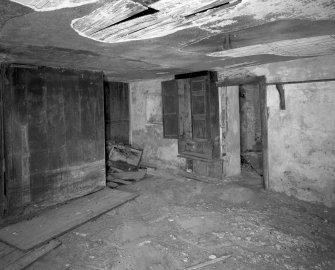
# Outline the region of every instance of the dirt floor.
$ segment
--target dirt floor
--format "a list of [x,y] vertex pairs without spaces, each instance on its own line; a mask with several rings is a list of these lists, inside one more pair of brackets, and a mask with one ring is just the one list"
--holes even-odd
[[223,260],[201,268],[201,270],[228,269],[299,269],[335,269],[335,209],[303,202],[287,196],[262,190],[259,176],[249,171],[242,177],[228,179],[220,183],[205,183],[172,175],[163,174],[120,188],[124,190],[139,192],[141,195],[134,200],[123,205],[94,220],[83,225],[59,238],[63,244],[30,266],[29,269],[104,269],[127,270],[162,270],[185,269],[189,267],[225,256]]

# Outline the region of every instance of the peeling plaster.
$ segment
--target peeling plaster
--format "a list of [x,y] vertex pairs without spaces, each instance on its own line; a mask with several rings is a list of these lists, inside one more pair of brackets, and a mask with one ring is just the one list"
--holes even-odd
[[[228,1],[200,0],[161,0],[148,6],[160,11],[153,15],[149,15],[138,18],[104,29],[97,34],[91,35],[86,32],[81,30],[80,26],[75,24],[80,18],[73,21],[71,26],[81,35],[101,42],[114,43],[162,37],[183,30],[194,27],[198,27],[211,33],[235,31],[245,28],[259,25],[278,20],[287,19],[295,19],[322,20],[335,18],[335,5],[333,0],[321,0],[317,1],[309,0],[295,0],[291,1],[273,0],[235,0],[231,1],[226,5],[196,14],[195,13],[208,5],[227,2]],[[86,24],[91,24],[93,28],[101,18],[94,15],[94,12],[83,18],[87,19]],[[101,7],[101,11],[108,8],[106,4]],[[121,2],[127,2],[124,0],[117,0]],[[126,1],[128,2],[134,2],[130,0]]]
[[11,1],[28,7],[33,9],[33,10],[42,12],[56,10],[66,8],[71,8],[80,6],[93,3],[100,1],[101,0],[9,0]]
[[278,41],[270,43],[249,46],[233,49],[216,52],[208,54],[206,55],[213,57],[241,57],[257,55],[262,54],[271,54],[281,56],[297,56],[301,57],[308,56],[319,56],[326,55],[335,54],[335,35],[326,35],[322,36],[318,36],[314,37],[297,39]]

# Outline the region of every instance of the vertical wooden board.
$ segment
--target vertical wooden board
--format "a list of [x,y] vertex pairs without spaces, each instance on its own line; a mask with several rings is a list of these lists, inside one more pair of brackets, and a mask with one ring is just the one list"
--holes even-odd
[[[97,92],[99,92],[100,88],[100,84],[97,84],[96,77],[96,73],[94,73],[84,72],[84,77],[86,77],[87,85],[88,83],[89,101],[91,106],[89,107],[89,111],[90,117],[92,124],[92,128],[90,136],[91,142],[90,156],[91,155],[90,161],[92,161],[92,162],[97,160],[97,146],[98,134],[97,130],[100,129],[104,129],[104,126],[99,126],[100,119],[99,118],[97,114],[99,112],[98,107],[102,105],[99,104],[99,98],[98,100]],[[99,151],[104,151],[104,149],[103,149]]]
[[123,115],[125,103],[124,83],[119,83],[118,85],[118,89],[116,95],[116,99],[114,101],[114,105],[118,104],[117,108],[118,112],[118,119],[115,120],[124,120]]
[[127,83],[117,82],[105,82],[106,104],[106,139],[118,143],[129,144],[129,90]]
[[262,149],[263,163],[263,180],[265,190],[270,188],[269,183],[269,163],[268,142],[268,118],[267,97],[267,93],[266,78],[264,77],[260,77],[259,87],[260,99],[260,109],[261,117],[262,139],[262,145],[263,151]]
[[[4,191],[6,194],[6,206],[5,206],[7,213],[10,206],[9,198],[10,198],[8,190],[9,181],[12,177],[13,173],[12,158],[12,138],[11,134],[12,112],[12,106],[11,108],[12,100],[12,79],[13,71],[8,66],[4,64],[2,72],[4,80],[3,89],[3,121],[4,119],[3,125],[4,157],[6,161],[5,164],[5,169],[6,173],[4,179]],[[15,199],[19,201],[22,199],[20,197]]]
[[111,108],[110,106],[111,112],[110,117],[111,121],[117,121],[121,119],[122,112],[121,105],[121,94],[123,87],[122,83],[120,82],[113,82],[112,85],[111,89],[110,87],[111,93],[110,98]]
[[18,205],[29,203],[30,201],[29,156],[28,134],[27,121],[28,117],[27,112],[26,92],[25,87],[27,83],[28,72],[23,72],[18,68],[11,69],[8,67],[6,72],[9,76],[10,84],[6,90],[5,107],[7,114],[4,125],[6,125],[6,131],[5,138],[7,150],[6,151],[7,169],[6,167],[7,175],[6,185],[8,202],[10,207],[14,208]]
[[190,79],[191,105],[191,113],[192,137],[193,140],[199,140],[210,139],[210,124],[209,109],[210,105],[209,100],[209,82],[207,76],[199,77]]
[[176,80],[166,81],[162,82],[162,99],[163,121],[163,133],[164,138],[177,139],[179,134],[178,129],[179,129],[178,118],[179,111],[178,92],[177,84]]
[[255,89],[253,97],[254,102],[255,106],[255,116],[256,120],[255,133],[256,141],[258,140],[256,139],[262,136],[261,118],[260,93],[260,87],[259,83],[256,88],[255,86]]
[[209,83],[210,85],[209,87],[210,109],[211,137],[214,145],[213,148],[213,158],[220,158],[220,130],[219,109],[219,100],[218,87],[216,86],[217,78],[217,73],[215,72],[210,72],[210,79]]
[[79,80],[79,85],[81,96],[81,134],[82,152],[83,156],[82,157],[82,161],[89,162],[94,160],[95,148],[95,144],[96,134],[95,129],[96,125],[95,120],[95,115],[96,111],[97,101],[95,97],[95,91],[89,87],[90,82],[85,76],[84,79]]
[[225,87],[221,87],[218,89],[219,93],[219,115],[220,135],[220,158],[223,158],[226,154],[226,124],[227,114],[226,116],[227,110],[226,90],[227,88]]
[[[31,200],[35,202],[44,191],[47,190],[47,180],[43,177],[42,181],[36,181],[31,175],[37,175],[43,171],[48,170],[49,166],[48,137],[48,133],[47,104],[47,88],[43,79],[40,71],[36,69],[28,69],[20,68],[17,72],[26,74],[26,78],[22,85],[26,87],[27,96],[26,100],[27,104],[27,109],[28,121],[27,121],[29,152],[29,174],[30,184]],[[21,186],[21,193],[25,188]]]
[[127,144],[129,143],[129,93],[128,84],[126,83],[119,83],[119,87],[118,88],[119,90],[117,94],[117,98],[114,103],[118,103],[119,105],[120,114],[119,119],[115,119],[115,124],[118,124],[119,128],[118,136],[115,136],[115,141],[118,141]]
[[[27,76],[26,81],[21,83],[27,87],[27,104],[28,124],[28,138],[30,157],[30,174],[37,173],[41,171],[47,170],[49,166],[48,151],[48,141],[47,124],[48,126],[46,108],[47,104],[46,97],[46,87],[41,76],[37,70],[26,70],[22,68],[17,72],[26,72]],[[33,190],[35,187],[33,181],[31,184]]]
[[[6,94],[4,98],[7,105],[5,109],[6,141],[6,155],[7,184],[10,212],[31,202],[38,203],[56,203],[88,192],[103,184],[104,176],[104,129],[103,110],[102,73],[85,72],[41,67],[19,67],[9,66],[7,71],[10,81],[6,87]],[[85,160],[81,147],[89,145],[89,161]],[[86,109],[84,117],[87,117],[82,121],[81,110],[82,106]],[[81,127],[82,123],[86,124],[85,129]],[[82,92],[84,97],[84,103],[81,99]],[[74,154],[68,159],[68,153]],[[99,99],[100,105],[96,106]]]
[[0,64],[0,216],[2,216],[4,212],[6,207],[5,204],[5,183],[3,167],[4,169],[4,144],[3,131],[4,133],[3,126],[3,98],[4,84],[5,84],[4,80],[6,79],[5,76],[4,72],[5,66],[2,64]]
[[192,134],[191,115],[191,94],[190,83],[190,79],[181,80],[185,83],[183,83],[184,87],[184,102],[183,106],[184,121],[183,126],[184,124],[185,138],[188,139],[192,139]]
[[[94,73],[94,77],[93,79],[95,83],[94,87],[96,92],[96,97],[97,103],[95,116],[96,130],[96,151],[95,156],[96,160],[105,160],[105,128],[106,130],[105,123],[104,94],[103,78],[103,74],[104,73],[100,72],[98,73]],[[128,130],[128,134],[129,136],[129,132]]]
[[122,92],[123,94],[122,99],[123,103],[122,110],[123,114],[122,115],[122,119],[127,120],[129,120],[129,91],[129,87],[128,83],[123,83],[123,88]]
[[[47,122],[46,105],[47,107],[46,92],[47,92],[45,84],[38,71],[34,70],[28,72],[27,77],[26,82],[22,82],[27,88],[27,95],[28,127],[29,141],[30,151],[40,151],[45,149],[48,147],[47,128]],[[21,69],[17,72],[27,72],[26,70],[21,70]]]
[[65,115],[64,104],[64,88],[62,83],[62,79],[60,74],[54,74],[50,71],[47,71],[45,75],[46,77],[46,100],[47,130],[48,152],[49,165],[48,168],[50,170],[59,169],[67,166],[66,141]]
[[107,128],[108,124],[110,121],[110,114],[109,112],[111,111],[110,104],[110,90],[111,84],[109,82],[105,81],[103,82],[104,96],[104,104],[105,114],[106,132],[106,137],[107,135]]
[[226,92],[227,90],[227,124],[226,147],[227,153],[225,159],[225,176],[231,176],[241,174],[240,142],[240,130],[239,107],[239,86],[228,86]]
[[113,114],[112,109],[113,111],[114,107],[112,103],[112,99],[113,89],[117,89],[114,87],[117,87],[117,83],[110,82],[106,82],[105,80],[104,85],[105,105],[105,134],[106,140],[112,140],[112,134],[113,130],[111,127],[111,123],[112,119],[111,118],[116,114]]
[[68,161],[69,166],[79,165],[82,160],[82,143],[80,139],[81,137],[81,101],[80,103],[81,96],[79,87],[78,82],[78,75],[74,74],[68,74],[66,78],[67,79],[63,79],[62,84],[64,88],[64,99],[65,121],[66,150]]
[[185,99],[184,95],[186,86],[185,84],[185,80],[177,80],[178,95],[178,99],[179,105],[178,103],[179,109],[178,121],[179,127],[179,138],[184,138],[186,134],[185,133],[185,110],[184,106],[185,100]]

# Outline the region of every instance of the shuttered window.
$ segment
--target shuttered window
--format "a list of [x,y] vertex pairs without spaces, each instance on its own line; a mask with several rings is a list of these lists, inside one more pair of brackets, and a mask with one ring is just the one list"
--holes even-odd
[[207,118],[207,110],[208,110],[207,106],[206,83],[206,78],[195,78],[191,79],[191,103],[192,125],[192,132],[194,140],[204,140],[208,139]]
[[163,121],[163,130],[164,138],[173,138],[178,139],[178,91],[177,84],[176,80],[162,82],[162,99]]

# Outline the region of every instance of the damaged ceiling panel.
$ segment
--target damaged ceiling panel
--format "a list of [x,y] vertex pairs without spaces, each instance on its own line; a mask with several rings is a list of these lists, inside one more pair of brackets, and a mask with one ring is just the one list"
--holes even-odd
[[200,13],[208,10],[228,4],[230,2],[238,2],[235,0],[229,0],[231,1],[223,0],[183,0],[185,1],[177,0],[163,0],[156,2],[149,6],[160,11],[164,14],[174,17],[186,17],[192,14]]
[[130,0],[119,0],[115,1],[108,2],[101,7],[97,9],[90,14],[79,19],[74,20],[71,25],[76,31],[85,36],[93,36],[97,34],[101,35],[101,32],[106,29],[111,28],[117,24],[121,23],[137,14],[138,14],[148,9],[143,5]]
[[[147,6],[142,6],[142,11],[147,11],[138,16],[133,16],[136,12],[132,10],[135,2],[128,0],[117,0],[105,3],[99,10],[99,12],[95,11],[88,15],[73,21],[72,26],[80,35],[102,42],[114,43],[135,40],[140,40],[161,37],[189,28],[198,27],[211,33],[234,31],[275,21],[286,19],[299,19],[320,20],[329,19],[329,16],[335,17],[335,6],[333,0],[297,0],[293,1],[271,0],[266,1],[260,0],[233,0],[229,1],[219,0],[161,0]],[[116,5],[123,6],[122,11],[116,12],[116,10],[110,9],[110,5]],[[115,22],[119,18],[129,18],[124,21],[120,20],[117,24],[111,24],[109,21]],[[100,17],[99,14],[105,14]]]
[[0,0],[0,61],[73,68],[101,70],[116,80],[127,80],[155,78],[161,75],[184,73],[207,69],[229,68],[234,69],[284,61],[313,57],[334,59],[335,27],[335,0],[227,0],[52,0]]
[[[194,26],[190,23],[195,19],[196,15],[202,14],[214,9],[220,9],[229,4],[240,2],[240,0],[231,0],[230,2],[226,0],[186,0],[182,1],[178,0],[161,0],[147,6],[146,11],[136,16],[130,11],[132,9],[131,0],[117,0],[104,4],[99,10],[100,13],[109,14],[110,17],[119,16],[128,18],[128,20],[120,21],[115,25],[109,24],[111,27],[101,27],[100,31],[96,30],[97,25],[104,24],[104,19],[95,11],[85,17],[74,20],[71,25],[80,35],[99,41],[112,43],[117,42],[123,42],[133,40],[147,39],[151,38],[160,37]],[[123,6],[123,10],[118,13],[108,11],[110,4],[114,5],[116,2],[118,6]],[[90,24],[94,30],[92,31],[86,27]],[[86,25],[84,28],[82,24]]]
[[207,54],[208,56],[217,57],[242,57],[258,55],[263,54],[271,54],[281,56],[303,57],[310,56],[318,56],[335,54],[335,35],[324,35],[326,36],[321,36],[306,38],[287,40],[279,41],[265,44],[261,44],[243,47],[235,49],[226,50]]
[[36,11],[50,11],[65,8],[70,8],[88,4],[97,2],[100,0],[10,0],[10,1],[26,6],[35,10]]

